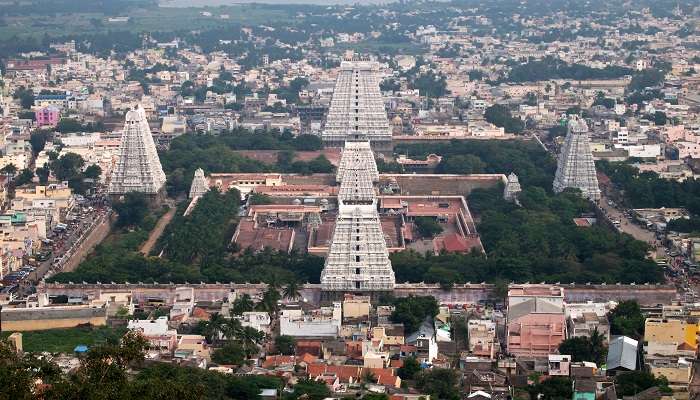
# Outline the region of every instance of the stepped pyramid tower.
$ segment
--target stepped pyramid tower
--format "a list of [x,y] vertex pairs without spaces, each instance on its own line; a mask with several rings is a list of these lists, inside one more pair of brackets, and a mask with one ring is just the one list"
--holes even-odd
[[166,180],[151,133],[144,110],[140,105],[127,112],[125,123],[121,138],[121,143],[119,151],[119,158],[112,174],[108,190],[110,195],[121,195],[131,192],[138,192],[156,196],[163,188]]
[[510,172],[512,173],[507,177],[507,182],[505,186],[503,196],[504,200],[518,203],[518,196],[522,190],[517,176],[514,172]]
[[328,147],[342,147],[346,141],[368,140],[375,151],[390,151],[392,147],[391,143],[392,135],[380,87],[379,63],[373,61],[359,60],[343,61],[336,81],[334,91],[322,135],[323,144]]
[[594,162],[590,147],[588,132],[588,127],[584,119],[574,115],[568,122],[568,132],[558,158],[558,164],[553,185],[553,190],[558,193],[567,188],[577,188],[581,190],[583,196],[595,201],[600,199],[600,190],[598,184]]
[[338,195],[339,211],[329,251],[321,277],[321,284],[324,291],[345,292],[349,291],[360,292],[392,291],[395,284],[395,276],[392,268],[377,209],[377,200],[374,187],[379,175],[369,141],[346,142],[341,158],[336,178],[341,183]]
[[189,198],[191,199],[202,195],[209,191],[209,182],[207,177],[206,179],[204,172],[202,168],[199,168],[195,171],[189,194]]

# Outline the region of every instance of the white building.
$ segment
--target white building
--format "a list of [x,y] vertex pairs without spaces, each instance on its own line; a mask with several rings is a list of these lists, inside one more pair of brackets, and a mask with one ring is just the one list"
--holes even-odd
[[342,323],[342,306],[340,302],[334,302],[331,307],[323,307],[310,313],[305,313],[300,309],[288,309],[282,310],[280,317],[280,334],[284,335],[300,337],[337,337]]

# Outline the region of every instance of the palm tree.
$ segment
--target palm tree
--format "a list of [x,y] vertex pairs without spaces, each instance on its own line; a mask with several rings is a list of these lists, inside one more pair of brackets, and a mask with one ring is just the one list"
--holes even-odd
[[232,305],[230,312],[232,316],[237,315],[242,315],[242,312],[253,311],[255,305],[251,298],[249,294],[244,294],[235,300]]
[[7,175],[13,175],[17,172],[17,168],[14,164],[10,163],[1,169],[0,168],[0,172],[1,172]]
[[290,300],[294,300],[300,297],[301,296],[299,283],[295,280],[291,280],[288,284],[283,290],[283,297]]
[[228,318],[224,323],[222,327],[222,335],[224,339],[228,341],[233,340],[239,337],[243,329],[240,320],[233,318]]
[[265,334],[259,331],[254,328],[246,326],[241,329],[238,337],[246,355],[248,357],[252,356],[257,349],[259,345],[263,342],[265,338]]
[[209,343],[217,342],[222,338],[225,328],[224,328],[227,322],[225,318],[219,313],[214,313],[206,324],[203,330],[204,335]]
[[591,353],[595,362],[599,365],[605,361],[606,353],[606,349],[604,345],[604,339],[603,335],[601,335],[596,327],[591,333],[589,340],[591,348]]

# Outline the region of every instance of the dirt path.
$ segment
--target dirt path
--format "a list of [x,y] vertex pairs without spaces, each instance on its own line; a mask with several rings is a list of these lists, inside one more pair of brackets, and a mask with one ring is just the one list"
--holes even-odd
[[150,233],[149,237],[145,243],[141,246],[140,251],[142,254],[147,255],[149,254],[159,238],[176,213],[177,207],[171,206],[167,213],[162,216],[159,220],[154,228]]

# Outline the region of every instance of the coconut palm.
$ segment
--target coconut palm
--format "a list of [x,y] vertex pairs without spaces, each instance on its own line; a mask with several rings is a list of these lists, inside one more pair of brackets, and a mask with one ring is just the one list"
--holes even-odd
[[230,312],[232,316],[237,315],[242,315],[242,312],[253,311],[255,306],[255,305],[249,294],[243,294],[242,296],[237,298],[233,303]]
[[203,330],[204,335],[209,343],[218,342],[223,337],[223,333],[225,330],[225,325],[227,324],[227,320],[222,315],[218,313],[214,313],[206,324]]
[[300,297],[301,296],[299,283],[295,280],[291,280],[283,290],[283,297],[286,299],[290,300],[294,300]]
[[262,344],[265,338],[265,334],[259,331],[254,328],[246,326],[241,329],[239,333],[238,338],[245,352],[247,357],[253,356],[257,350],[259,345]]

